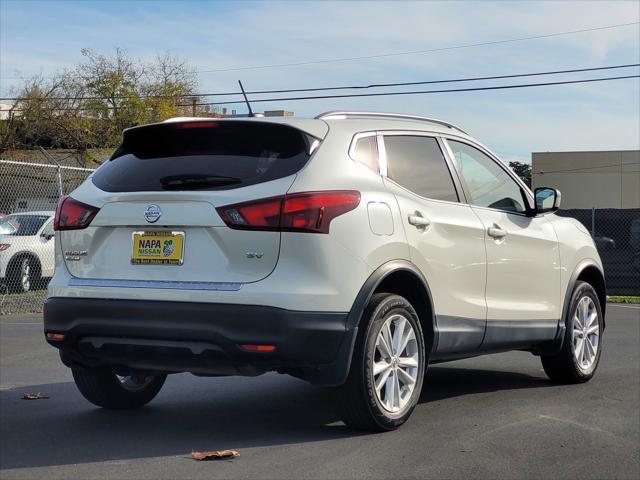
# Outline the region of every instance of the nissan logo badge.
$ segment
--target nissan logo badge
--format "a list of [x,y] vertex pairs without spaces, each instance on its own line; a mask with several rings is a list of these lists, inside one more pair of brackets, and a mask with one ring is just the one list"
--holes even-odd
[[147,222],[151,223],[155,223],[161,216],[162,212],[159,206],[155,204],[152,204],[148,206],[144,212],[144,216]]

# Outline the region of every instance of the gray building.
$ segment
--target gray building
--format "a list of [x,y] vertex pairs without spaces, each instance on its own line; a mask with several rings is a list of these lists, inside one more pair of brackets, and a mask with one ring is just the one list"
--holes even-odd
[[633,209],[640,208],[640,150],[623,150],[614,151],[534,152],[532,156],[532,187],[550,186],[559,189],[562,195],[561,209],[587,209],[596,208]]

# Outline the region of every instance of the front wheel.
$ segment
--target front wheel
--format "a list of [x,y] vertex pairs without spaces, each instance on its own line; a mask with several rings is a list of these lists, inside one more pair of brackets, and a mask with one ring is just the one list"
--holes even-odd
[[427,362],[423,334],[418,317],[412,305],[402,296],[391,294],[376,294],[372,298],[363,316],[358,333],[350,370],[346,383],[334,390],[337,402],[343,420],[348,426],[364,430],[385,431],[396,429],[408,419],[416,405],[420,395]]
[[158,394],[166,379],[166,374],[153,375],[138,371],[117,372],[110,368],[102,367],[100,368],[72,368],[72,374],[77,387],[83,396],[92,403],[98,406],[109,409],[131,409],[138,408],[148,403]]
[[14,261],[9,265],[7,274],[11,290],[16,293],[24,293],[34,289],[39,281],[40,279],[38,273],[38,265],[33,259],[27,256],[25,256]]
[[595,373],[598,365],[602,350],[603,315],[597,294],[591,285],[585,282],[577,282],[567,314],[565,336],[562,349],[557,355],[541,357],[543,367],[547,375],[552,381],[560,383],[582,383],[591,379]]

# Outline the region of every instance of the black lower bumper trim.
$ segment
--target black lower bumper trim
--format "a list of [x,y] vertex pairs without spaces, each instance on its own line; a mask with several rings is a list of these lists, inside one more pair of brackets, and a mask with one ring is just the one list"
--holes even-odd
[[[47,300],[44,307],[44,333],[63,333],[65,337],[63,341],[48,341],[59,350],[66,364],[91,367],[109,365],[173,372],[186,371],[206,375],[232,374],[255,375],[272,369],[297,374],[315,383],[332,385],[340,383],[346,374],[355,331],[346,327],[347,313],[292,311],[273,307],[227,304],[55,297]],[[238,346],[246,344],[267,344],[277,346],[274,352],[246,352]]]

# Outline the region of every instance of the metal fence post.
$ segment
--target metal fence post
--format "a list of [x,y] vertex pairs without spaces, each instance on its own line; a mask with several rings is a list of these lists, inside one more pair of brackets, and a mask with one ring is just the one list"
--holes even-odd
[[59,195],[61,198],[64,194],[64,189],[62,179],[61,171],[61,167],[59,164],[57,167],[57,173],[58,185]]

